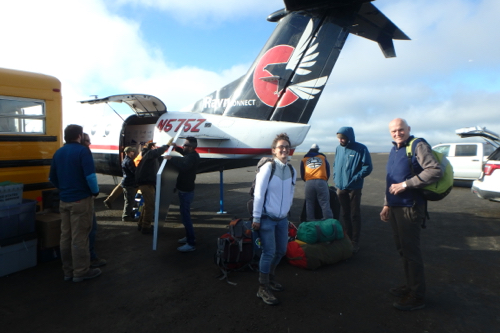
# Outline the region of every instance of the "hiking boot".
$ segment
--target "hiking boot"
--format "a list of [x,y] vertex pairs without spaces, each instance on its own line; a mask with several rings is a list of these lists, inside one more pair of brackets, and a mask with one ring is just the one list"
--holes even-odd
[[98,258],[94,258],[96,259],[91,260],[90,266],[91,268],[95,268],[103,266],[107,264],[107,261],[104,259]]
[[71,281],[73,278],[73,276],[64,276],[64,281]]
[[134,222],[134,219],[132,217],[126,216],[127,217],[122,217],[122,222]]
[[410,293],[410,289],[409,289],[406,285],[393,288],[392,288],[388,291],[393,295],[401,298],[406,296]]
[[88,270],[88,271],[85,275],[78,277],[73,277],[73,282],[81,282],[85,280],[94,278],[98,276],[102,273],[100,269],[98,268],[92,268]]
[[142,234],[153,234],[153,228],[151,227],[148,228],[142,227],[142,231],[141,229]]
[[273,295],[268,285],[260,285],[257,293],[257,297],[261,298],[264,302],[265,303],[271,305],[275,305],[279,303],[278,299]]
[[137,230],[140,231],[142,230],[142,227],[139,223],[137,226]]
[[186,244],[187,242],[187,237],[182,237],[184,238],[178,239],[178,243],[181,244]]
[[112,209],[112,205],[111,202],[110,202],[106,200],[103,201],[103,202],[106,208],[108,209]]
[[188,252],[195,251],[196,249],[196,247],[188,244],[187,243],[182,246],[178,247],[177,250],[181,252]]
[[421,309],[425,307],[424,299],[420,297],[416,297],[410,293],[407,296],[403,297],[400,301],[396,302],[393,303],[393,306],[398,309],[404,311],[409,311]]

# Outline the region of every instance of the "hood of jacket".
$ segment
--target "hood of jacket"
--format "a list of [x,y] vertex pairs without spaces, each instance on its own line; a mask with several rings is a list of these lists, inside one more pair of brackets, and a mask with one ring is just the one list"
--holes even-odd
[[342,127],[338,130],[337,134],[341,134],[347,137],[349,141],[348,144],[355,142],[355,136],[354,131],[352,127]]

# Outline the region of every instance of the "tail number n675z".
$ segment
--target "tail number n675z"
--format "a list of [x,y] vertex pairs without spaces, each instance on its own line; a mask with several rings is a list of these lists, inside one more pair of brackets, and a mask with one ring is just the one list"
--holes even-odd
[[157,128],[161,131],[168,132],[172,130],[175,126],[174,132],[178,132],[180,128],[184,125],[183,132],[198,132],[201,130],[198,128],[204,121],[205,123],[206,119],[164,119],[159,121]]

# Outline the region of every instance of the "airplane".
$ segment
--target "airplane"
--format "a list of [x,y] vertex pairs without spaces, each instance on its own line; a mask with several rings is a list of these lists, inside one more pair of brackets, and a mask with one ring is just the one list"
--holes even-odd
[[350,33],[377,42],[386,58],[396,57],[393,40],[410,40],[407,36],[371,3],[372,0],[284,0],[285,8],[270,14],[266,20],[277,23],[276,28],[246,74],[237,80],[206,96],[189,107],[187,112],[170,112],[162,101],[154,96],[142,94],[123,94],[83,101],[82,104],[126,103],[134,113],[120,122],[111,124],[99,123],[84,127],[86,132],[90,134],[92,141],[91,145],[97,172],[114,176],[122,176],[121,164],[123,148],[127,146],[135,146],[139,152],[141,146],[151,140],[162,146],[181,131],[181,139],[191,135],[198,139],[198,152],[201,158],[198,173],[224,170],[255,165],[261,157],[270,155],[270,145],[276,134],[286,132],[291,140],[292,151],[303,142],[310,128],[308,123],[347,38]]

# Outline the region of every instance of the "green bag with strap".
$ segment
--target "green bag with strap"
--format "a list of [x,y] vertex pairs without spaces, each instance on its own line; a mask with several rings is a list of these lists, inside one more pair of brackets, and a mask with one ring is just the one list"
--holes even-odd
[[334,240],[341,239],[344,237],[343,229],[341,224],[338,220],[334,219],[327,219],[325,220],[318,221],[302,222],[299,226],[297,232],[297,239],[309,244],[312,244],[324,242],[329,242]]
[[[437,201],[441,200],[448,195],[451,191],[453,187],[453,167],[449,161],[443,153],[432,150],[433,156],[440,164],[443,171],[443,176],[436,182],[419,189],[426,200],[433,201]],[[413,175],[415,174],[411,160],[414,155],[415,147],[415,142],[418,138],[413,138],[406,147],[406,153],[408,157],[411,170]],[[420,138],[424,143],[428,144],[424,139]]]

